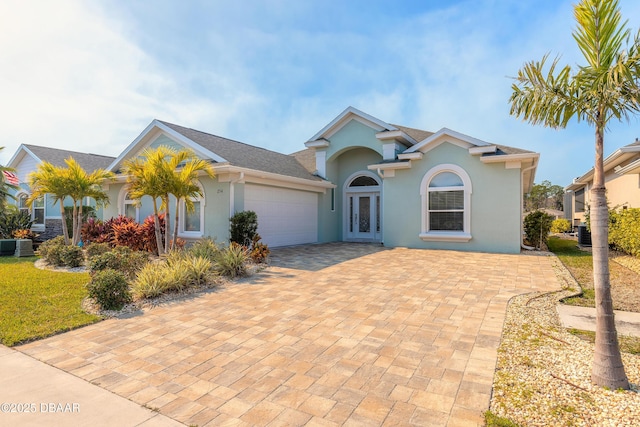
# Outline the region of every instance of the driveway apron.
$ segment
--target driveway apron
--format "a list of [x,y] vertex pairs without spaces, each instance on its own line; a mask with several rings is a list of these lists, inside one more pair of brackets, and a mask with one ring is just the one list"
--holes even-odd
[[276,249],[272,251],[272,266],[259,274],[225,286],[220,289],[165,304],[128,317],[109,320],[18,347],[20,351],[187,425],[284,425],[413,425],[426,426],[483,425],[483,412],[488,409],[497,353],[507,302],[512,296],[528,292],[560,289],[549,258],[543,256],[507,255],[393,248],[361,244],[334,243]]

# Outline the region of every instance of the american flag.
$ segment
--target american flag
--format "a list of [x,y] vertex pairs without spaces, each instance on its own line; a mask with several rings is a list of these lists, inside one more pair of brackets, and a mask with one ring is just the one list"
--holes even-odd
[[5,180],[8,184],[15,185],[19,185],[19,181],[20,182],[18,177],[15,173],[7,171],[3,171],[4,176]]

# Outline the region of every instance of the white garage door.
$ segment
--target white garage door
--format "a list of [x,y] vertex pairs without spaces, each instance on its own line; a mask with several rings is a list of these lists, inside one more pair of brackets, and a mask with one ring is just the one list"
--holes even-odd
[[317,193],[303,191],[247,184],[245,188],[245,210],[251,210],[256,212],[258,217],[258,232],[266,244],[273,247],[317,242],[317,225],[318,221],[317,210]]

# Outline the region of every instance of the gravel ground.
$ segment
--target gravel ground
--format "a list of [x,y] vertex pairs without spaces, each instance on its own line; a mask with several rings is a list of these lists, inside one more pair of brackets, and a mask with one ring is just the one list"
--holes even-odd
[[498,352],[498,360],[490,409],[494,414],[505,417],[523,426],[640,426],[640,397],[637,390],[640,380],[640,357],[623,353],[623,360],[628,378],[632,385],[632,391],[613,391],[593,386],[590,379],[593,345],[569,333],[561,326],[556,309],[559,299],[572,295],[579,287],[571,275],[554,255],[553,259],[554,267],[559,278],[568,290],[547,294],[536,293],[514,297],[508,307],[502,339]]

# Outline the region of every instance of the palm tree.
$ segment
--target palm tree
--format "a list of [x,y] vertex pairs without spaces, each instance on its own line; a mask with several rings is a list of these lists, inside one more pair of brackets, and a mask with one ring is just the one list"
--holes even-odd
[[202,191],[196,183],[197,176],[200,172],[204,172],[208,176],[212,178],[216,176],[213,168],[210,163],[198,158],[191,152],[187,152],[188,156],[184,165],[180,170],[176,172],[173,182],[174,184],[171,190],[171,194],[173,194],[176,199],[172,245],[171,249],[175,248],[177,237],[179,222],[179,205],[181,200],[184,201],[186,212],[194,212],[194,204],[191,198],[195,197],[202,196]]
[[69,194],[73,203],[73,245],[78,244],[81,238],[83,207],[83,200],[86,198],[93,198],[97,205],[105,205],[109,203],[109,198],[107,193],[101,185],[104,181],[113,177],[113,173],[102,169],[98,169],[88,173],[71,157],[65,160],[67,166],[66,175],[70,191]]
[[594,178],[590,201],[594,280],[596,300],[596,339],[591,378],[594,384],[613,389],[628,389],[629,385],[621,358],[615,325],[609,278],[608,249],[608,212],[605,194],[603,156],[604,132],[611,119],[627,119],[640,111],[640,31],[629,44],[631,33],[626,27],[626,21],[622,23],[617,0],[583,0],[573,8],[577,26],[572,34],[587,63],[574,73],[568,65],[557,72],[558,58],[554,60],[545,75],[544,71],[547,55],[539,62],[528,62],[518,73],[511,98],[511,114],[532,123],[554,128],[564,128],[573,117],[582,120],[595,127],[595,155]]
[[55,166],[48,162],[44,162],[39,165],[37,169],[29,174],[28,180],[30,188],[31,194],[27,202],[30,206],[36,200],[43,197],[48,193],[52,198],[54,203],[59,204],[62,221],[62,227],[65,244],[69,244],[70,240],[67,225],[65,218],[64,199],[71,194],[66,177],[66,170]]
[[[11,198],[15,200],[15,197],[8,190],[16,190],[20,187],[6,182],[4,173],[5,171],[10,172],[14,172],[14,170],[10,168],[0,165],[0,210],[4,210],[5,203],[7,198]],[[0,151],[5,148],[4,147],[0,147]]]
[[140,156],[125,161],[123,165],[123,172],[127,177],[128,192],[131,198],[139,201],[143,196],[147,195],[151,197],[153,202],[154,220],[154,224],[158,256],[165,252],[160,229],[158,199],[162,197],[165,192],[163,187],[165,184],[162,179],[156,172],[148,161],[149,158],[153,158],[155,150],[148,148],[142,152]]

